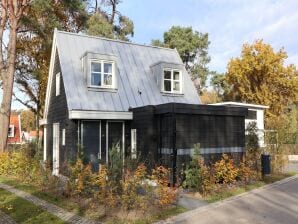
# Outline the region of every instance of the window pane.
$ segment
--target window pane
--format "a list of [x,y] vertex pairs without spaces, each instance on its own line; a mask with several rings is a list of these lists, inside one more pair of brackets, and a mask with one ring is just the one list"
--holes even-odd
[[104,63],[104,73],[112,73],[112,64],[110,63]]
[[180,80],[180,72],[178,71],[174,71],[174,80]]
[[170,93],[171,89],[171,81],[169,81],[165,80],[164,83],[164,91],[169,91]]
[[176,91],[180,91],[180,82],[174,82],[174,85],[173,90]]
[[100,86],[101,86],[101,75],[98,73],[92,73],[91,76],[91,85]]
[[169,71],[165,70],[164,73],[164,79],[171,79],[171,71]]
[[97,62],[92,62],[91,65],[91,71],[94,72],[101,72],[101,63]]
[[104,85],[112,85],[112,75],[110,74],[104,74]]
[[257,119],[257,112],[252,110],[248,110],[248,116],[247,114],[246,119],[250,119],[255,120]]

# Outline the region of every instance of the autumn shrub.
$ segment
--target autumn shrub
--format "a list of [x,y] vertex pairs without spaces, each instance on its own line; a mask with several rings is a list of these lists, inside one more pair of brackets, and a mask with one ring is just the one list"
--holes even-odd
[[69,180],[70,182],[70,186],[72,190],[72,194],[75,195],[82,195],[86,196],[91,195],[93,187],[92,181],[93,177],[92,169],[90,164],[84,165],[82,160],[81,159],[77,159],[76,163],[74,164],[75,165],[70,167],[70,176]]
[[175,203],[177,199],[177,189],[168,187],[170,173],[170,169],[168,169],[162,166],[159,166],[152,170],[152,174],[150,177],[151,180],[157,184],[155,191],[157,196],[157,200],[154,203],[160,207],[166,207],[171,205]]
[[248,166],[247,165],[245,162],[241,162],[238,170],[238,176],[239,180],[244,181],[246,183],[250,182],[252,180],[256,180],[257,178],[257,172],[253,170]]
[[40,179],[41,173],[41,165],[39,159],[33,154],[28,153],[28,147],[27,145],[23,145],[17,150],[12,150],[8,152],[4,152],[0,154],[0,175],[8,176],[8,177],[17,179],[24,182],[38,184]]
[[8,175],[8,174],[10,170],[10,153],[6,152],[1,152],[0,155],[0,175]]
[[212,192],[217,186],[216,182],[216,178],[214,174],[214,171],[213,166],[206,166],[203,161],[200,161],[201,176],[202,180],[201,193],[204,195],[206,195]]
[[147,173],[147,169],[145,165],[144,164],[140,164],[135,170],[126,170],[124,177],[121,183],[122,185],[122,193],[121,197],[122,207],[126,210],[136,209],[137,208],[142,210],[143,212],[149,206],[151,194],[150,186],[148,185],[146,181]]
[[225,154],[223,154],[222,157],[222,159],[214,164],[214,172],[216,183],[224,183],[226,184],[235,183],[237,179],[239,169],[235,165],[233,159],[229,158],[229,156]]

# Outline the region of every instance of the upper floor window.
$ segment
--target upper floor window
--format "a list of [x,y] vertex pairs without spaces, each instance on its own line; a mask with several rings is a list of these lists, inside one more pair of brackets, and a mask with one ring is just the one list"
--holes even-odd
[[8,137],[12,137],[13,139],[14,135],[14,125],[9,125],[8,133]]
[[257,111],[252,110],[248,110],[248,115],[247,113],[246,119],[256,120],[257,118]]
[[110,88],[114,87],[114,62],[110,61],[98,60],[94,60],[92,61],[91,62],[91,79],[90,83],[92,87],[101,87]]
[[56,81],[55,79],[56,83],[56,96],[60,95],[60,73],[57,73],[56,76]]
[[163,91],[169,93],[181,93],[182,91],[181,76],[181,71],[176,69],[164,69],[163,74]]

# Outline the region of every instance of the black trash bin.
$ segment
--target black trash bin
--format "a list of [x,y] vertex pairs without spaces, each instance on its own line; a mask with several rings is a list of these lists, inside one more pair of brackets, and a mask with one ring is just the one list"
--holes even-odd
[[268,155],[262,154],[261,157],[262,174],[263,175],[267,175],[271,173],[270,163],[271,157],[270,159],[270,155]]

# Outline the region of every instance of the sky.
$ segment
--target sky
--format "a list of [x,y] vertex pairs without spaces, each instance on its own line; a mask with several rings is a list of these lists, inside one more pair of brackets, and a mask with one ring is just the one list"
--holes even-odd
[[[209,48],[209,55],[211,56],[210,69],[219,72],[225,72],[228,61],[233,57],[239,57],[243,43],[252,43],[257,39],[262,39],[267,43],[271,44],[276,51],[284,47],[289,56],[285,64],[294,63],[298,68],[298,0],[197,0],[123,0],[118,7],[118,11],[127,16],[134,22],[134,37],[130,39],[134,42],[142,44],[150,44],[152,39],[162,39],[165,31],[169,30],[171,26],[175,25],[184,26],[190,26],[197,31],[209,34],[210,45]],[[13,109],[23,107],[18,102],[13,102]]]
[[162,39],[164,32],[174,25],[185,26],[190,26],[197,31],[209,34],[210,45],[209,50],[211,61],[209,65],[210,69],[219,72],[225,72],[227,64],[230,58],[239,56],[243,43],[252,43],[257,39],[262,39],[267,43],[271,44],[275,50],[280,50],[283,46],[288,54],[287,64],[292,63],[298,66],[298,0],[197,0],[123,0],[118,9],[122,14],[127,16],[133,20],[135,28],[135,33],[132,42],[150,44],[151,39]]

